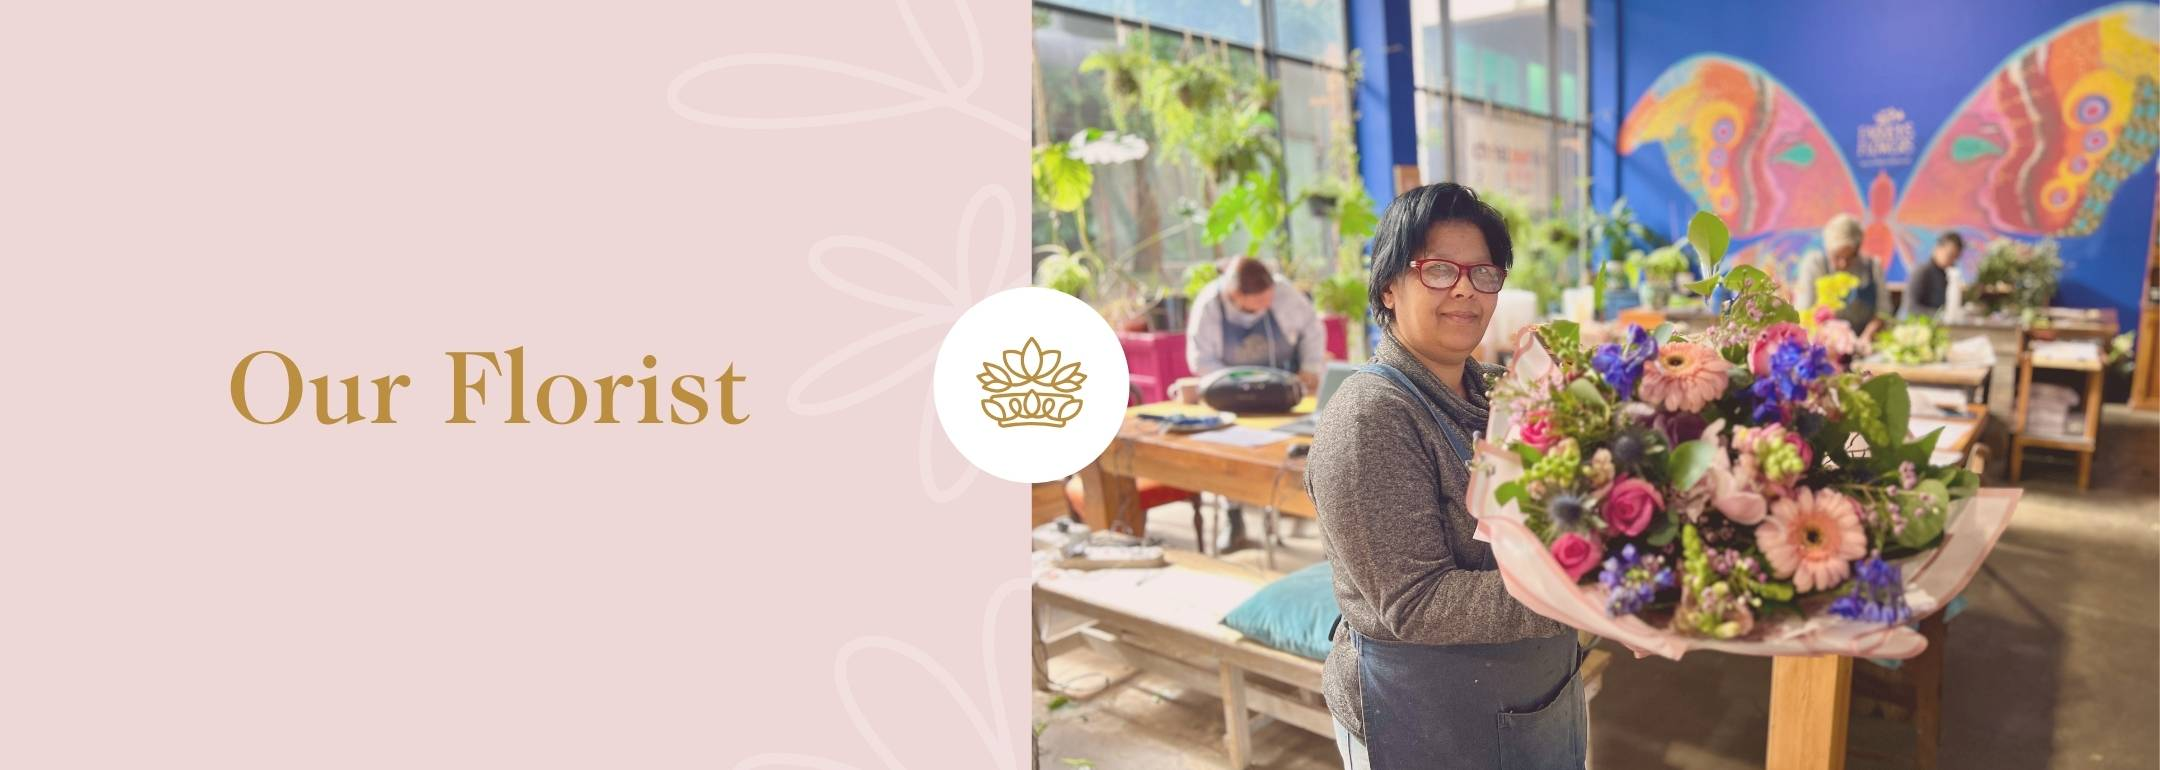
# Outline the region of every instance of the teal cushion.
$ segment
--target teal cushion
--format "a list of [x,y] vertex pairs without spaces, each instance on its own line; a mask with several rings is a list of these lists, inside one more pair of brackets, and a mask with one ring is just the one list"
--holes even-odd
[[1228,614],[1222,622],[1253,641],[1269,647],[1316,660],[1324,660],[1332,645],[1330,634],[1341,614],[1334,595],[1332,563],[1324,561],[1272,581]]

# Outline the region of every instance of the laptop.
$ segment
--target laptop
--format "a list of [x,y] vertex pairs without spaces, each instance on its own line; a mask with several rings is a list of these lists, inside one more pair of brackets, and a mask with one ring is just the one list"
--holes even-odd
[[1349,376],[1357,372],[1359,368],[1356,364],[1334,362],[1328,364],[1323,376],[1316,402],[1315,410],[1312,414],[1274,428],[1276,431],[1306,436],[1313,436],[1316,430],[1318,417],[1336,391]]

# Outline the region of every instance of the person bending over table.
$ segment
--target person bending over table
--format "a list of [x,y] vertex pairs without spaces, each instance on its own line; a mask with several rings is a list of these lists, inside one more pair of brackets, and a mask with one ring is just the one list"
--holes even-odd
[[[1195,299],[1187,330],[1187,358],[1192,374],[1197,377],[1235,366],[1265,366],[1297,374],[1307,393],[1316,393],[1325,362],[1326,336],[1321,320],[1311,300],[1287,281],[1276,276],[1256,258],[1239,258],[1226,274],[1205,286]],[[1229,525],[1218,537],[1217,552],[1225,552],[1249,545],[1242,508],[1232,505],[1226,512]],[[1181,389],[1188,400],[1196,400],[1196,388],[1187,383]]]
[[1823,249],[1803,256],[1793,288],[1794,308],[1805,315],[1817,303],[1816,284],[1818,279],[1840,272],[1851,274],[1858,282],[1845,296],[1845,307],[1835,316],[1847,321],[1862,339],[1872,339],[1894,309],[1889,307],[1888,286],[1882,265],[1875,259],[1859,254],[1864,234],[1860,221],[1848,214],[1837,214],[1821,230]]
[[1572,629],[1532,611],[1508,595],[1490,546],[1473,538],[1477,524],[1468,509],[1470,442],[1488,420],[1487,378],[1502,369],[1473,359],[1512,263],[1512,248],[1502,216],[1465,186],[1443,183],[1409,190],[1389,205],[1378,228],[1369,283],[1370,301],[1382,331],[1373,362],[1341,384],[1320,416],[1305,481],[1322,527],[1342,616],[1324,667],[1323,688],[1346,768],[1522,767],[1581,768],[1587,747],[1587,712],[1577,673],[1581,652]]

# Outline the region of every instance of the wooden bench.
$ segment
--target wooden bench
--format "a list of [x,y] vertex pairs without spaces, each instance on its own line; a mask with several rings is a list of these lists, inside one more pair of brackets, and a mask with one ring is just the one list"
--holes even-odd
[[[1050,658],[1081,647],[1220,698],[1224,704],[1225,748],[1233,769],[1249,765],[1253,731],[1260,720],[1273,719],[1333,740],[1333,720],[1321,695],[1322,663],[1253,642],[1218,621],[1278,574],[1186,552],[1171,551],[1169,568],[1047,573],[1034,584],[1036,670],[1041,677]],[[1585,694],[1593,694],[1610,655],[1594,650],[1583,668]],[[1078,622],[1052,629],[1051,613],[1070,613]],[[1047,689],[1050,683],[1038,679],[1037,687]]]

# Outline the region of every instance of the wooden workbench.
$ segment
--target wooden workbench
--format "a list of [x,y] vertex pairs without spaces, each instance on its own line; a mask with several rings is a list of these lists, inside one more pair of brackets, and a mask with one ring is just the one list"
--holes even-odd
[[[1194,435],[1167,433],[1141,415],[1153,413],[1207,413],[1206,408],[1154,403],[1129,409],[1124,425],[1103,455],[1081,472],[1086,504],[1081,516],[1091,529],[1145,534],[1146,512],[1138,507],[1135,479],[1142,476],[1182,489],[1214,493],[1230,500],[1299,517],[1314,518],[1317,514],[1304,486],[1304,460],[1288,458],[1290,446],[1310,443],[1310,437],[1286,435],[1284,441],[1253,447],[1237,447],[1197,440]],[[1266,429],[1294,419],[1295,414],[1240,418],[1239,426]],[[1309,413],[1310,403],[1299,407]]]

